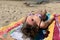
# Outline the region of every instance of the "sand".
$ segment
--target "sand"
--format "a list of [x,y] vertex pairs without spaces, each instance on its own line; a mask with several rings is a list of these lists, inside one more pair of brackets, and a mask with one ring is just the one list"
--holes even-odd
[[54,13],[60,13],[60,3],[53,2],[44,4],[34,5],[33,7],[29,7],[24,4],[24,1],[0,1],[0,27],[5,26],[11,23],[12,22],[17,21],[21,18],[26,15],[32,11],[37,11],[35,10],[41,9],[39,10],[45,9],[49,12]]

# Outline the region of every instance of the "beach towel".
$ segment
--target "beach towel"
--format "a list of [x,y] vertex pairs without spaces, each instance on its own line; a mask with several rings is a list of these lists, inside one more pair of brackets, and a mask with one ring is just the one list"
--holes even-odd
[[[0,40],[9,40],[7,39],[11,40],[15,40],[13,38],[12,39],[10,35],[12,35],[10,34],[14,32],[14,29],[15,31],[17,27],[22,24],[22,20],[24,20],[24,18],[23,18],[21,19],[20,20],[16,22],[12,22],[12,23],[6,26],[0,27]],[[9,36],[8,37],[8,35],[9,35]]]
[[60,40],[60,15],[56,14],[55,17],[55,25],[54,29],[53,40]]

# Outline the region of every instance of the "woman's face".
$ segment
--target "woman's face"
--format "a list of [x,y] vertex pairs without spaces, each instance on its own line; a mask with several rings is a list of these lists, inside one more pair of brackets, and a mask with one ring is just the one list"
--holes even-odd
[[26,22],[31,25],[34,25],[35,22],[39,27],[40,22],[41,24],[41,20],[38,16],[34,15],[30,15],[32,16],[28,16]]

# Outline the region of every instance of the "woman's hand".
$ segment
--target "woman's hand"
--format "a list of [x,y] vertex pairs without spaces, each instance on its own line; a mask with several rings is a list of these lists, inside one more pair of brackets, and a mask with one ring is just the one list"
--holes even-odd
[[50,18],[50,19],[46,21],[42,21],[40,25],[40,28],[46,29],[45,28],[49,27],[49,26],[54,20],[54,13]]

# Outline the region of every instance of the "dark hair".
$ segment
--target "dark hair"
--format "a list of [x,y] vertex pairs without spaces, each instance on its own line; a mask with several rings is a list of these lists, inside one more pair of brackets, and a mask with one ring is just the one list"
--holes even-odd
[[24,23],[22,29],[21,29],[23,33],[23,34],[32,39],[34,39],[34,38],[37,34],[39,31],[39,26],[38,28],[36,24],[32,25],[27,24],[29,23]]

